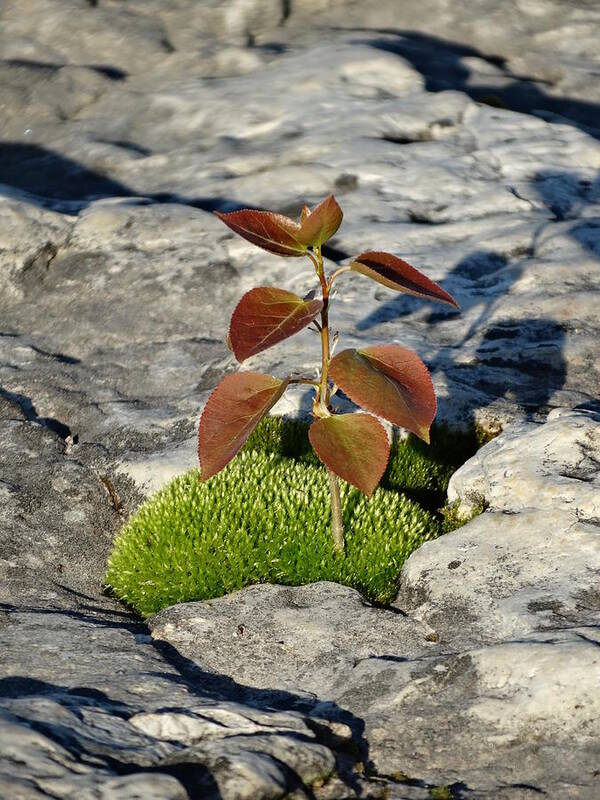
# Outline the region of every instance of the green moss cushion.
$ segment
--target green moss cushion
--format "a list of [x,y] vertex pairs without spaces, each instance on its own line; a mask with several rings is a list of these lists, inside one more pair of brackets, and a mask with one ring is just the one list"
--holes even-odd
[[[370,500],[342,481],[343,514],[347,547],[344,558],[334,555],[329,527],[329,493],[327,475],[308,445],[306,425],[271,419],[264,421],[243,450],[226,469],[206,483],[200,483],[197,469],[177,478],[141,506],[117,537],[105,581],[112,593],[146,616],[174,603],[213,598],[254,583],[269,582],[294,585],[329,579],[355,588],[374,603],[389,603],[395,595],[401,566],[413,550],[426,540],[437,537],[444,529],[443,517],[426,503],[435,504],[453,469],[433,446],[428,460],[416,440],[406,440],[394,446],[386,476]],[[400,483],[409,486],[401,492]]]

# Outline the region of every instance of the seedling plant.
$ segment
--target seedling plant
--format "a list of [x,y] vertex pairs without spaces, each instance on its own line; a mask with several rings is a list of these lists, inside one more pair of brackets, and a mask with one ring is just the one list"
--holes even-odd
[[[312,325],[320,334],[321,362],[319,377],[289,375],[283,379],[252,371],[241,371],[225,377],[211,393],[200,419],[198,443],[202,482],[219,473],[241,449],[252,432],[291,384],[307,384],[314,388],[309,442],[328,471],[331,503],[331,526],[334,550],[343,555],[344,543],[339,477],[371,496],[385,471],[390,451],[388,436],[378,417],[409,430],[428,444],[430,428],[436,413],[436,398],[428,369],[414,352],[398,344],[379,344],[358,349],[345,349],[333,356],[329,315],[334,285],[343,273],[359,273],[393,290],[459,307],[452,296],[414,267],[393,254],[379,251],[365,251],[328,276],[325,272],[322,247],[340,227],[344,215],[333,194],[312,209],[304,205],[299,222],[275,212],[245,209],[216,215],[233,231],[260,248],[285,258],[306,257],[312,262],[318,281],[316,289],[304,297],[277,287],[257,287],[244,294],[231,317],[228,345],[240,363]],[[336,413],[331,400],[339,389],[366,413]]]

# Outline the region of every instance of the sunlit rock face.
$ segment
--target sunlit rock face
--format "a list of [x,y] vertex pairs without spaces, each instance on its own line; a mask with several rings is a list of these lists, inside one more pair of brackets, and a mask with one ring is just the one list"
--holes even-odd
[[[598,569],[598,465],[600,185],[598,10],[586,2],[441,3],[245,2],[113,2],[106,0],[11,0],[0,8],[0,515],[0,796],[207,798],[352,797],[428,798],[435,786],[452,785],[457,798],[597,797]],[[431,370],[438,397],[438,420],[504,432],[458,472],[449,489],[465,510],[484,500],[490,508],[468,526],[418,550],[403,569],[395,611],[367,607],[353,591],[325,584],[297,589],[258,587],[220,601],[166,610],[147,627],[101,593],[101,581],[112,538],[145,493],[195,464],[195,430],[200,410],[218,379],[237,367],[225,343],[229,315],[245,290],[265,284],[305,293],[315,285],[309,261],[276,258],[235,237],[210,212],[253,206],[295,215],[334,191],[346,218],[326,252],[328,269],[367,249],[391,250],[425,272],[458,299],[462,312],[393,293],[357,274],[342,275],[330,317],[344,347],[394,341],[414,349]],[[318,340],[308,330],[247,363],[277,376],[318,366]],[[280,400],[279,412],[307,414],[311,399],[301,390]],[[378,775],[354,771],[356,762],[371,763]]]

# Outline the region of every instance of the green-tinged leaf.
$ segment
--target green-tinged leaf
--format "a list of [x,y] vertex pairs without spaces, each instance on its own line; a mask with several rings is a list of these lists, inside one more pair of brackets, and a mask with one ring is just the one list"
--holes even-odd
[[319,247],[334,235],[342,221],[343,213],[332,193],[311,211],[304,206],[301,217],[302,222],[299,239],[302,243],[315,247]]
[[386,431],[374,417],[368,415],[351,413],[322,418],[312,424],[309,431],[309,437],[315,451],[320,459],[331,471],[369,496],[373,493],[385,470],[389,455],[389,443]]
[[450,294],[429,278],[406,262],[390,253],[373,251],[367,251],[356,257],[350,265],[352,270],[371,278],[381,284],[396,291],[407,293],[419,297],[449,304],[458,309],[459,305]]
[[282,289],[267,287],[259,287],[249,291],[243,296],[232,315],[229,337],[235,357],[241,362],[248,358],[293,335],[311,323],[322,309],[323,304],[321,299],[304,300],[296,294]]
[[249,436],[260,421],[283,394],[288,384],[288,380],[281,380],[261,373],[241,372],[226,376],[210,395],[200,419],[198,435],[198,453],[201,466],[201,480],[205,481],[222,470],[242,447]]
[[307,247],[300,239],[301,226],[286,216],[272,212],[246,209],[228,213],[214,212],[232,230],[250,242],[274,254],[289,257],[297,257],[305,254]]
[[436,412],[436,400],[433,386],[427,367],[413,351],[395,344],[374,346],[357,350],[348,348],[335,356],[330,362],[329,374],[332,379],[353,402],[365,409],[391,422],[407,429],[428,443],[430,427]]

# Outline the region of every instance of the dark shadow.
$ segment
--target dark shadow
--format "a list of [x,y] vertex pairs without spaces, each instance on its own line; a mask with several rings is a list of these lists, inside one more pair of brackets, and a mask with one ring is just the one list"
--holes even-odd
[[[189,798],[206,797],[212,800],[220,800],[222,796],[215,781],[207,767],[199,763],[186,763],[183,757],[181,763],[168,763],[168,757],[151,766],[141,765],[136,758],[131,746],[125,747],[119,752],[118,742],[110,751],[104,742],[95,743],[93,736],[80,735],[64,721],[71,713],[79,720],[84,720],[86,713],[96,711],[127,720],[140,710],[114,700],[102,691],[87,687],[65,687],[39,680],[19,676],[0,679],[0,697],[12,700],[40,697],[46,697],[61,706],[69,713],[60,721],[49,718],[39,719],[31,715],[19,714],[13,703],[9,705],[9,712],[13,720],[40,734],[69,752],[75,761],[95,764],[99,770],[112,772],[116,776],[127,776],[141,773],[168,774],[178,779],[185,789]],[[130,752],[133,758],[130,762],[127,757]]]
[[7,390],[0,385],[0,398],[4,398],[10,402],[16,404],[21,410],[27,420],[38,424],[46,428],[63,440],[70,436],[73,443],[77,441],[77,435],[73,436],[70,427],[63,422],[55,418],[49,417],[40,417],[31,399],[24,395]]
[[[479,340],[474,359],[466,365],[453,357],[449,349],[426,354],[428,366],[434,370],[440,368],[459,383],[468,383],[478,394],[478,406],[483,407],[495,398],[508,397],[521,406],[527,414],[547,411],[550,397],[565,386],[567,370],[563,352],[569,325],[546,317],[533,318],[505,317],[496,322],[491,322],[498,306],[507,307],[506,297],[515,283],[524,275],[542,242],[546,250],[554,235],[569,236],[586,252],[600,261],[600,174],[591,180],[575,171],[542,171],[534,174],[531,185],[548,216],[536,227],[529,245],[507,255],[493,250],[476,250],[463,257],[445,277],[442,285],[460,301],[462,315],[470,315],[470,324],[461,339],[453,342],[452,349],[457,352],[476,336]],[[419,313],[419,300],[397,293],[357,323],[357,329],[367,331],[379,324],[403,319]],[[443,325],[457,313],[453,308],[431,303],[430,309],[418,318],[425,323]],[[600,408],[600,401],[592,398],[577,407],[595,411]],[[597,282],[590,278],[589,291],[597,292]],[[556,223],[567,223],[572,220],[572,225],[565,230],[565,224],[553,230]],[[590,213],[597,206],[598,214]]]
[[51,201],[58,200],[74,202],[81,202],[99,198],[132,196],[132,192],[123,184],[88,168],[79,163],[37,145],[3,142],[0,145],[0,182],[43,199]]
[[[470,253],[458,262],[442,281],[443,288],[460,300],[460,310],[438,303],[432,303],[424,321],[430,324],[442,323],[453,318],[459,313],[464,314],[474,308],[479,308],[479,314],[460,343],[466,342],[488,318],[498,299],[502,298],[524,269],[525,260],[510,264],[506,256],[491,250],[478,250]],[[380,323],[394,321],[413,315],[422,301],[406,294],[396,294],[357,323],[358,330],[368,330]]]
[[465,369],[473,372],[475,387],[494,399],[503,397],[514,401],[529,415],[550,410],[549,401],[553,395],[564,387],[567,374],[567,367],[563,354],[566,330],[563,325],[550,318],[520,319],[516,318],[503,320],[485,331],[482,342],[476,350],[474,363],[465,368],[458,367],[456,375],[465,376]]
[[[330,748],[336,757],[336,771],[348,785],[353,786],[357,783],[352,769],[357,759],[368,763],[368,744],[364,736],[364,721],[331,702],[324,703],[312,698],[277,689],[261,689],[241,684],[224,674],[207,672],[167,642],[151,640],[148,626],[132,614],[116,611],[112,620],[113,611],[98,608],[101,618],[73,609],[22,607],[0,603],[0,611],[9,614],[49,614],[61,616],[100,628],[114,628],[126,631],[132,635],[148,635],[148,641],[175,672],[145,672],[145,676],[158,678],[185,688],[189,696],[220,701],[233,701],[261,710],[292,711],[311,716],[305,722],[315,735],[315,739],[287,731],[286,737],[293,737],[300,741],[318,742]],[[18,717],[20,721],[69,750],[77,760],[102,759],[115,774],[128,775],[140,771],[172,774],[184,785],[190,797],[221,798],[217,787],[208,770],[200,763],[201,753],[194,755],[194,748],[172,755],[150,767],[143,767],[107,753],[105,745],[100,744],[96,753],[93,737],[80,737],[65,722],[41,721]],[[19,675],[0,679],[0,698],[16,699],[37,696],[49,697],[82,719],[82,710],[90,707],[106,711],[126,720],[143,709],[129,706],[92,687],[64,687]],[[287,777],[289,791],[302,790],[308,798],[313,798],[313,792],[289,766],[279,762]],[[351,743],[334,735],[328,725],[330,721],[346,723],[354,733]],[[175,710],[166,704],[163,710]],[[187,708],[177,709],[185,713]]]
[[[433,371],[440,369],[460,384],[469,384],[478,396],[477,405],[482,408],[503,396],[520,405],[527,415],[547,410],[548,403],[553,394],[564,387],[567,371],[563,353],[566,331],[563,325],[550,318],[504,318],[498,322],[491,322],[498,305],[506,303],[505,296],[527,268],[531,251],[513,261],[497,251],[481,250],[472,252],[459,261],[443,281],[444,287],[460,301],[462,314],[470,316],[471,322],[461,339],[450,348],[427,351],[427,366]],[[419,300],[405,295],[395,295],[358,323],[359,330],[367,330],[383,322],[395,321],[418,313]],[[442,325],[457,314],[453,308],[431,303],[428,311],[419,318],[426,324]],[[474,339],[479,340],[472,360],[466,364],[453,355]]]
[[249,39],[247,46],[252,49],[257,50],[266,54],[275,56],[284,54],[290,50],[289,45],[282,42],[270,41],[272,42],[257,43],[254,39],[253,34],[249,33],[248,35]]
[[[46,350],[34,344],[30,341],[22,341],[21,344],[28,347],[32,350],[40,355],[45,356],[60,363],[72,365],[80,364],[81,360],[75,357],[70,356],[60,352],[55,352]],[[22,338],[20,333],[13,332],[8,332],[0,331],[0,338]]]
[[[566,222],[574,220],[567,233],[584,249],[600,261],[600,171],[592,182],[575,171],[571,172],[546,170],[537,172],[533,179],[533,187],[538,197],[549,212],[549,224],[542,226],[538,232],[535,246],[543,234],[546,244],[552,235],[552,222]],[[594,206],[598,213],[589,215],[589,210]],[[564,235],[564,230],[560,229],[560,235]]]
[[96,139],[97,142],[111,145],[134,153],[143,157],[146,157],[152,154],[152,151],[148,148],[137,144],[128,140],[120,140]]
[[[364,735],[365,725],[363,720],[340,707],[332,701],[326,703],[280,689],[261,689],[237,683],[234,679],[222,674],[206,672],[194,661],[184,656],[172,645],[164,641],[154,641],[153,645],[167,662],[181,674],[161,674],[162,679],[183,684],[200,696],[216,696],[222,700],[231,700],[262,710],[292,711],[311,716],[305,722],[315,735],[318,741],[331,749],[336,757],[336,772],[350,787],[359,788],[353,768],[357,759],[369,765],[369,745]],[[331,721],[345,723],[352,731],[353,737],[350,743],[332,733],[327,723]],[[293,773],[288,777],[293,788],[308,791],[308,797],[313,798],[312,790],[304,785],[299,776]],[[280,764],[288,774],[292,771],[286,765]],[[306,741],[305,736],[295,735],[298,740]],[[323,719],[323,724],[319,724],[319,719]]]
[[[74,589],[57,581],[53,581],[53,585],[69,596],[78,600],[79,601],[83,600],[93,604],[97,600],[93,596]],[[113,615],[129,618],[131,617],[131,612],[119,611],[112,609],[108,610],[104,608],[89,606],[89,609],[97,611],[101,613],[109,613]],[[85,607],[83,604],[79,607]]]
[[5,603],[0,603],[0,611],[9,615],[30,614],[53,616],[57,615],[99,628],[114,629],[123,629],[133,634],[148,633],[147,627],[130,612],[122,612],[91,605],[78,605],[79,610],[55,606],[40,607],[34,606],[17,606]]
[[[38,145],[13,142],[0,142],[0,184],[4,184],[26,194],[29,201],[43,206],[71,212],[81,210],[92,201],[107,198],[130,198],[135,203],[175,203],[190,206],[208,212],[228,212],[246,208],[265,210],[256,204],[240,202],[223,196],[199,196],[191,197],[169,192],[159,192],[140,196],[133,188],[97,171],[92,170],[74,160]],[[331,243],[321,248],[325,257],[337,264],[349,256]],[[142,156],[148,154],[147,149],[129,141],[116,140],[108,143],[134,152]],[[47,260],[51,260],[55,253],[40,253]],[[299,216],[301,204],[297,210]]]
[[[26,59],[9,59],[3,62],[8,66],[19,67],[23,67],[27,69],[49,72],[57,72],[64,67],[73,66],[65,64],[49,62],[43,62]],[[102,65],[81,65],[92,70],[114,81],[123,81],[128,77],[128,73],[121,69],[110,65]]]
[[[474,47],[420,32],[398,29],[355,29],[338,29],[366,34],[384,34],[386,38],[372,36],[357,42],[388,52],[394,53],[405,59],[423,75],[426,89],[431,92],[454,90],[463,92],[475,101],[524,113],[540,116],[550,122],[566,123],[582,129],[596,138],[600,138],[600,105],[593,102],[567,97],[554,97],[543,89],[550,83],[527,75],[513,73],[502,56],[484,53]],[[498,85],[494,82],[477,84],[471,70],[463,61],[465,57],[478,58],[492,65],[501,72],[499,77],[510,81],[509,85]]]
[[128,76],[127,72],[111,65],[87,65],[89,69],[91,69],[113,81],[124,81]]

